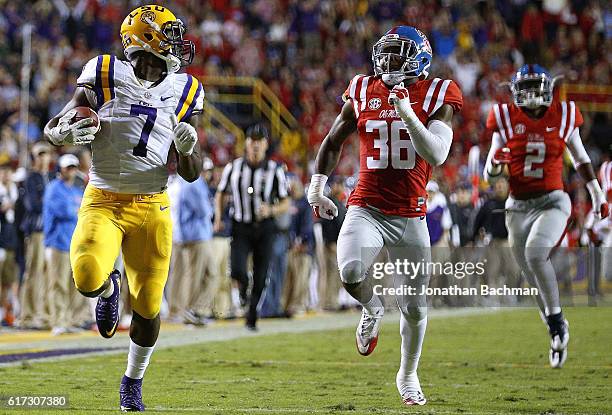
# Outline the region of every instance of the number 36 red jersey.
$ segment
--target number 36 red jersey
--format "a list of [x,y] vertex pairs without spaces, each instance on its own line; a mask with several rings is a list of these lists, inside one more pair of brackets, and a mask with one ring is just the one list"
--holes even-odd
[[[387,215],[409,217],[416,217],[424,215],[426,211],[426,185],[431,176],[432,166],[416,153],[407,130],[394,107],[387,102],[391,90],[379,77],[358,75],[353,78],[344,94],[344,99],[351,101],[357,121],[357,127],[360,143],[360,167],[358,184],[348,199],[348,205],[374,208]],[[428,118],[444,104],[449,104],[456,113],[461,109],[463,100],[459,87],[453,81],[435,78],[418,81],[407,86],[413,109],[421,121],[426,125]]]
[[555,190],[563,190],[562,170],[563,166],[563,156],[567,141],[574,130],[582,125],[583,117],[574,101],[560,101],[555,99],[542,117],[538,119],[532,119],[527,114],[514,104],[494,104],[489,114],[486,125],[488,129],[498,132],[506,146],[510,149],[511,160],[508,166],[510,176],[509,181],[510,193],[515,196],[549,192]]

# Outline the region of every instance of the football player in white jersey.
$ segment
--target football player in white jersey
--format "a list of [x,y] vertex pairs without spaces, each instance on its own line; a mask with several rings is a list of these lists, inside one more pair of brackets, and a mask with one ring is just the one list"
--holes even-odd
[[[77,227],[72,238],[70,256],[74,281],[77,289],[86,297],[97,297],[96,322],[101,335],[108,338],[114,336],[119,318],[120,273],[112,268],[121,248],[123,255],[133,315],[130,330],[130,341],[127,369],[120,384],[120,408],[124,411],[144,411],[141,393],[143,377],[159,333],[160,323],[159,311],[168,274],[172,242],[172,225],[166,188],[168,176],[167,162],[176,159],[178,173],[190,183],[199,177],[202,165],[195,125],[203,106],[204,91],[199,81],[190,75],[176,72],[182,67],[191,63],[195,50],[192,42],[182,39],[186,26],[165,7],[152,5],[139,7],[127,16],[121,26],[121,36],[127,61],[108,55],[97,56],[86,64],[77,82],[78,87],[72,99],[45,127],[45,135],[50,142],[58,146],[91,144],[93,156],[89,183],[80,209]],[[78,106],[86,106],[97,112],[100,120],[99,131],[90,117],[72,123]]]

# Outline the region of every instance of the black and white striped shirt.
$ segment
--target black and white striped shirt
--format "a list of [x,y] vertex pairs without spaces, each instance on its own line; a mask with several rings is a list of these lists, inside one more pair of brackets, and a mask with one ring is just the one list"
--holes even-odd
[[276,162],[272,160],[265,160],[257,166],[250,166],[243,157],[226,164],[217,190],[226,193],[231,193],[233,201],[233,219],[238,222],[247,223],[257,222],[256,213],[262,203],[272,204],[279,200],[287,197],[287,181],[282,167]]

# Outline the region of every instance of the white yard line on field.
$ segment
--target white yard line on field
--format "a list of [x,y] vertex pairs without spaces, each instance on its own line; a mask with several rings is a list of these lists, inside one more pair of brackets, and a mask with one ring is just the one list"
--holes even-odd
[[[236,339],[285,333],[290,334],[341,329],[355,326],[359,320],[359,313],[337,313],[309,315],[292,319],[283,319],[263,320],[259,321],[259,331],[255,333],[247,330],[243,325],[243,321],[222,322],[205,328],[183,328],[166,330],[162,328],[156,348],[165,348]],[[112,349],[97,352],[87,353],[87,355],[97,355],[121,353],[125,353],[129,344],[129,338],[126,332],[116,334],[112,339],[106,340],[89,335],[75,336],[69,338],[55,337],[45,337],[40,340],[32,340],[25,336],[23,342],[18,340],[6,343],[0,343],[0,353],[4,354],[14,352],[33,350],[50,350],[80,348],[98,348],[103,347]],[[430,309],[429,314],[429,319],[448,318],[498,312],[506,310],[515,310],[518,308],[466,308],[464,309]],[[39,360],[50,361],[81,358],[83,354],[55,356],[38,359],[28,359],[32,361]],[[386,323],[397,324],[399,320],[399,313],[389,313],[385,318]],[[23,360],[1,364],[0,366],[20,364]]]

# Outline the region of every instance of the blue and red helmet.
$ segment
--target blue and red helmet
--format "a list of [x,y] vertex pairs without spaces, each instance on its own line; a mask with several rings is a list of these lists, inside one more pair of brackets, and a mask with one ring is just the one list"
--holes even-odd
[[540,106],[550,106],[553,99],[553,91],[555,80],[545,68],[537,64],[526,64],[519,68],[510,81],[510,87],[513,97],[514,103],[520,107],[536,108]]
[[381,75],[385,82],[394,84],[398,83],[407,78],[417,78],[422,76],[427,77],[429,68],[432,61],[432,50],[429,41],[423,32],[411,26],[396,26],[383,35],[377,43],[373,46],[372,57],[375,75]]

